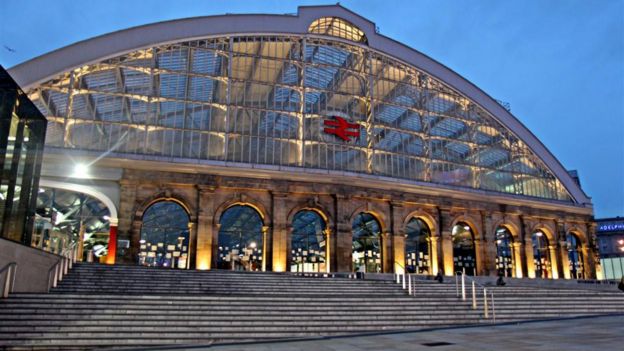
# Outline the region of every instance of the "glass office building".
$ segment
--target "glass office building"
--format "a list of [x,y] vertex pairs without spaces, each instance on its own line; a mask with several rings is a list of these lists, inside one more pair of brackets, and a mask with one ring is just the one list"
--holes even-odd
[[[571,271],[565,236],[575,234],[584,265],[580,277],[595,277],[596,264],[591,201],[551,153],[510,112],[467,80],[430,58],[380,34],[373,23],[338,5],[301,7],[296,15],[224,15],[163,22],[108,34],[66,47],[17,66],[12,71],[20,78],[32,100],[48,119],[46,160],[69,164],[78,161],[92,165],[91,189],[106,198],[104,189],[117,186],[108,202],[111,209],[111,233],[128,244],[122,261],[182,268],[210,268],[312,272],[351,271],[378,272],[409,271],[424,274],[462,270],[475,274],[560,278],[579,277],[579,269]],[[547,268],[535,259],[535,253],[549,255]],[[544,234],[538,251],[534,250],[535,233]],[[177,218],[157,216],[164,208]],[[64,186],[72,189],[72,178]]]

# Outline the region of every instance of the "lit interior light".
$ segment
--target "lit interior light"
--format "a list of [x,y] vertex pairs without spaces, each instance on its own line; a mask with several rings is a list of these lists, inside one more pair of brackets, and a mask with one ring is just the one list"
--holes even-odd
[[103,219],[108,221],[109,219],[110,221],[110,217],[106,215],[102,217],[104,218]]
[[620,239],[619,241],[618,239],[618,244],[623,245],[624,243],[624,239]]
[[464,229],[468,231],[470,230],[470,227],[466,225],[465,227],[464,225]]
[[41,188],[39,188],[39,193],[44,193],[45,191],[45,189]]
[[251,242],[250,245],[251,248],[256,248],[256,244],[257,246],[256,242]]
[[541,237],[543,234],[541,232],[537,232],[534,234],[538,237]]
[[74,171],[73,176],[79,178],[87,178],[89,175],[89,169],[88,165],[82,164],[79,163],[74,166]]

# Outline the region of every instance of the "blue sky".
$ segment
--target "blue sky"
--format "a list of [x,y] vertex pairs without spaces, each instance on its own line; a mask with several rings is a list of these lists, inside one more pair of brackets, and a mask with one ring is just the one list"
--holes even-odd
[[[576,0],[472,1],[395,0],[361,1],[341,1],[342,5],[376,23],[382,33],[428,55],[466,77],[493,97],[510,103],[513,114],[533,132],[567,168],[579,170],[583,188],[593,199],[596,217],[624,216],[624,0],[580,1]],[[298,5],[333,4],[329,1],[177,1],[167,0],[138,1],[0,0],[0,64],[9,67],[52,50],[98,35],[138,25],[171,19],[229,13],[296,13]]]

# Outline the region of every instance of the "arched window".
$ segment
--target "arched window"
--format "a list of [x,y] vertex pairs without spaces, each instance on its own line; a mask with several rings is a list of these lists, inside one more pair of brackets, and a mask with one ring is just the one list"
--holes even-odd
[[381,231],[381,227],[379,221],[372,214],[363,212],[357,215],[352,225],[352,269],[356,272],[371,272],[376,273],[382,271],[381,241],[380,237]]
[[570,277],[573,279],[584,279],[584,269],[583,258],[581,254],[581,248],[580,241],[576,235],[570,232],[567,236],[567,243],[569,263]]
[[316,20],[310,25],[308,31],[311,33],[332,36],[360,43],[367,44],[367,39],[363,31],[351,23],[343,19],[336,17],[324,17]]
[[144,212],[142,220],[139,259],[139,265],[178,268],[188,268],[189,222],[189,216],[185,209],[180,205],[173,201],[161,201],[153,204]]
[[503,226],[499,226],[496,231],[496,240],[497,254],[496,263],[498,274],[507,277],[512,277],[513,275],[514,262],[512,245],[513,241],[512,236],[509,230]]
[[453,254],[454,268],[454,272],[460,272],[465,271],[466,274],[474,276],[476,273],[476,257],[474,241],[474,235],[470,226],[464,222],[460,222],[454,226],[452,230]]
[[327,272],[326,262],[327,248],[326,231],[325,233],[326,226],[325,222],[318,212],[311,210],[303,210],[296,213],[293,219],[292,228],[290,267],[291,272]]
[[262,270],[263,251],[263,235],[262,231],[263,223],[261,216],[255,209],[250,206],[244,205],[234,205],[226,210],[222,215],[220,219],[220,228],[218,238],[218,243],[217,268],[222,269],[253,271],[258,271]]
[[430,263],[430,230],[426,223],[421,218],[411,218],[406,227],[405,258],[405,268],[408,273],[431,274]]
[[535,274],[537,278],[551,278],[551,263],[549,250],[548,246],[549,246],[548,240],[545,234],[542,231],[538,231],[532,234],[533,249],[535,270]]

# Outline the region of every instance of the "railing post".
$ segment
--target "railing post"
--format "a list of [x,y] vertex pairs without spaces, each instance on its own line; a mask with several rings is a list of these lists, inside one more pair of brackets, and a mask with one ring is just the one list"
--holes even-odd
[[492,313],[493,318],[493,322],[497,321],[496,320],[495,309],[494,299],[494,295],[492,291],[491,296]]
[[472,281],[472,306],[473,310],[475,310],[477,309],[476,292],[475,287],[475,283],[476,282]]
[[489,318],[488,308],[487,297],[487,291],[485,287],[483,290],[483,296],[484,312],[484,316],[486,319]]
[[6,277],[3,284],[2,296],[3,298],[7,298],[9,294],[10,287],[11,281],[11,266],[9,266],[7,270]]
[[406,289],[405,272],[402,275],[402,287],[404,291]]
[[456,291],[456,296],[458,299],[460,295],[459,292],[459,288],[458,275],[456,271],[455,275]]
[[396,278],[396,283],[399,284],[400,282],[400,274],[398,273],[395,274]]
[[462,299],[464,302],[466,299],[465,282],[465,275],[466,274],[462,273],[461,281]]
[[408,295],[412,295],[412,280],[410,275],[407,276],[408,280]]

